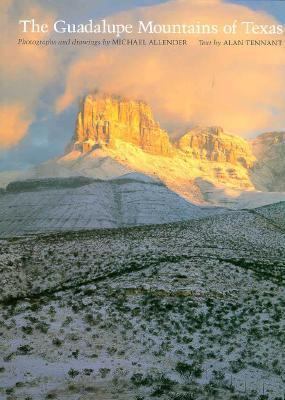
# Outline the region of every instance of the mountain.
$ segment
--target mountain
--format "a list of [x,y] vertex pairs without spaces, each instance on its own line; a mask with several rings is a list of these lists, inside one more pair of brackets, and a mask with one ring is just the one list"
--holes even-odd
[[[253,189],[245,165],[251,163],[253,157],[249,152],[245,141],[212,128],[204,128],[203,133],[206,140],[203,146],[209,150],[205,157],[192,156],[197,149],[194,140],[186,142],[190,135],[199,134],[197,130],[187,134],[177,142],[171,142],[167,133],[160,128],[158,123],[154,119],[150,107],[143,102],[124,99],[101,94],[92,94],[87,96],[82,100],[78,114],[74,136],[67,149],[67,154],[56,162],[61,166],[88,176],[109,178],[110,174],[105,165],[115,163],[118,171],[124,168],[158,178],[166,184],[170,190],[174,191],[188,200],[198,204],[205,203],[204,195],[201,189],[200,180],[212,182],[215,187],[226,184],[233,189],[241,190]],[[215,158],[216,154],[224,154],[225,162],[221,162],[221,157]],[[227,156],[232,161],[227,163]],[[105,168],[103,175],[101,166]]]
[[[81,176],[104,180],[114,179],[129,173],[139,173],[160,181],[170,190],[195,205],[219,206],[237,209],[244,208],[252,208],[285,200],[284,161],[284,133],[271,133],[261,135],[251,142],[225,131],[220,127],[196,127],[189,130],[177,140],[171,140],[171,135],[161,128],[153,116],[150,106],[144,102],[98,93],[91,93],[82,99],[76,120],[74,133],[64,155],[56,159],[48,161],[25,172],[21,172],[18,179],[26,179],[59,178]],[[4,174],[0,174],[0,183],[7,184],[10,179]],[[10,175],[17,179],[17,174]]]
[[252,148],[257,160],[252,172],[252,180],[257,188],[261,190],[274,191],[285,191],[285,132],[269,132],[261,135],[252,141]]
[[160,156],[179,156],[179,150],[187,154],[190,158],[234,164],[239,163],[247,168],[251,167],[255,159],[252,153],[250,145],[246,140],[223,131],[222,127],[198,127],[189,131],[176,142],[171,143],[167,132],[161,129],[158,122],[154,120],[150,106],[143,102],[124,99],[103,94],[92,94],[85,97],[81,102],[76,122],[75,133],[71,143],[68,147],[68,151],[75,150],[85,153],[100,147],[116,148],[116,141],[123,141],[137,147],[147,153]]
[[130,101],[111,96],[103,95],[99,96],[95,94],[86,96],[81,103],[80,110],[77,117],[73,149],[87,152],[96,146],[105,145],[111,147],[115,145],[115,141],[119,139],[132,144],[151,154],[162,155],[170,155],[172,151],[172,147],[169,140],[168,134],[160,128],[158,123],[154,121],[150,107],[145,103],[141,101]]
[[224,132],[223,128],[219,127],[212,127],[206,128],[198,127],[191,130],[181,137],[178,143],[178,148],[185,152],[191,157],[202,160],[216,161],[217,162],[235,164],[239,163],[246,168],[250,168],[253,164],[256,158],[253,156],[250,144],[245,140],[239,137]]
[[131,100],[95,93],[87,96],[82,100],[77,118],[75,133],[67,149],[67,154],[56,161],[59,166],[78,174],[99,178],[111,178],[120,174],[135,171],[160,179],[171,190],[193,203],[224,206],[234,208],[241,208],[245,206],[254,207],[285,199],[285,195],[280,193],[262,194],[257,190],[252,178],[252,170],[257,161],[250,142],[224,131],[221,127],[197,127],[188,131],[176,141],[172,141],[166,131],[162,130],[154,119],[150,107],[143,102]]

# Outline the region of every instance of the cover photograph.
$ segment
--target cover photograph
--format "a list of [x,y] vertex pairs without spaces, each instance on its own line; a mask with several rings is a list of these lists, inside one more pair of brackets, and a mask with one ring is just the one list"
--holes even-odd
[[0,0],[1,39],[0,44],[0,400],[285,400],[285,0]]

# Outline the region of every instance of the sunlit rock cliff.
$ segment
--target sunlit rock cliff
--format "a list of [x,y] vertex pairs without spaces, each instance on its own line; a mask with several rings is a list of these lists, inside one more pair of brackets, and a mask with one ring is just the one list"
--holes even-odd
[[172,190],[189,200],[196,203],[210,203],[217,204],[221,201],[227,203],[228,193],[223,193],[228,189],[236,191],[254,190],[248,171],[255,159],[252,153],[250,144],[244,139],[224,132],[222,128],[213,127],[195,128],[189,131],[178,140],[172,142],[169,134],[159,126],[152,114],[150,106],[143,102],[98,93],[94,93],[86,96],[81,102],[76,122],[74,135],[65,156],[59,160],[60,166],[81,174],[99,178],[117,176],[118,171],[129,172],[136,171],[161,180]]
[[204,159],[211,161],[232,163],[233,164],[240,163],[247,168],[252,167],[254,160],[250,144],[245,140],[241,138],[224,132],[223,128],[219,127],[202,128],[198,127],[192,130],[191,130],[181,137],[178,143],[178,147],[185,152],[196,159]]
[[[20,174],[19,179],[56,177],[60,178],[81,176],[96,179],[107,180],[117,178],[123,175],[138,173],[165,184],[167,188],[196,205],[215,205],[233,208],[249,208],[285,200],[285,154],[284,133],[276,132],[261,135],[251,142],[229,133],[218,127],[198,127],[188,130],[177,140],[170,140],[174,135],[163,130],[153,116],[150,106],[142,101],[99,93],[91,93],[82,99],[76,119],[74,133],[65,154],[58,158],[46,162]],[[5,186],[10,180],[0,174],[0,185]]]
[[150,106],[144,102],[124,99],[103,94],[90,94],[81,101],[80,108],[77,117],[74,137],[71,145],[67,150],[74,149],[85,153],[100,147],[114,148],[118,140],[131,144],[147,153],[162,156],[175,156],[181,151],[189,157],[196,159],[235,164],[239,163],[248,168],[252,166],[254,159],[250,144],[242,138],[224,132],[221,127],[197,127],[184,134],[177,142],[171,143],[167,132],[161,129],[159,125],[154,119]]
[[150,107],[145,103],[141,101],[130,101],[117,97],[113,97],[105,95],[95,95],[87,95],[82,101],[77,118],[74,141],[74,148],[86,152],[100,146],[105,145],[112,147],[117,139],[130,143],[151,154],[164,155],[170,155],[172,151],[172,147],[169,140],[168,134],[160,128],[159,124],[154,119]]

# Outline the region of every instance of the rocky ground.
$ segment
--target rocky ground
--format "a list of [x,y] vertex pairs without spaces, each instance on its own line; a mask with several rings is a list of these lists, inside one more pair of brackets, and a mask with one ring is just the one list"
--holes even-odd
[[285,218],[284,204],[280,204],[251,211],[235,211],[194,221],[163,225],[128,228],[70,232],[37,236],[27,236],[1,240],[0,269],[1,282],[0,331],[0,398],[7,399],[125,399],[180,399],[283,399],[285,394],[284,321],[285,302],[284,293],[285,244],[284,222]]

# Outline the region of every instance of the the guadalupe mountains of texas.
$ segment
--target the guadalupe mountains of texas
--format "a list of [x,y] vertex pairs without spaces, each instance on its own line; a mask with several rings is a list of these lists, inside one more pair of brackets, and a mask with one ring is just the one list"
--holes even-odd
[[0,302],[1,348],[0,365],[0,398],[25,400],[29,399],[90,400],[212,400],[275,400],[283,398],[285,361],[282,351],[285,341],[283,316],[285,311],[284,292],[285,246],[284,133],[266,133],[249,142],[215,127],[190,129],[174,141],[172,132],[165,132],[156,121],[149,106],[142,102],[95,94],[83,98],[75,123],[75,130],[62,157],[45,162],[13,179],[1,175],[7,180],[0,194],[0,271],[1,281]]
[[285,132],[272,132],[264,133],[250,141],[224,131],[222,127],[192,127],[176,140],[171,140],[171,134],[162,129],[153,116],[151,108],[144,102],[103,94],[93,93],[82,99],[75,125],[75,132],[63,156],[46,162],[27,171],[14,174],[2,173],[0,177],[0,235],[17,235],[26,233],[99,228],[109,228],[147,224],[168,223],[200,218],[241,209],[253,209],[285,200]]

